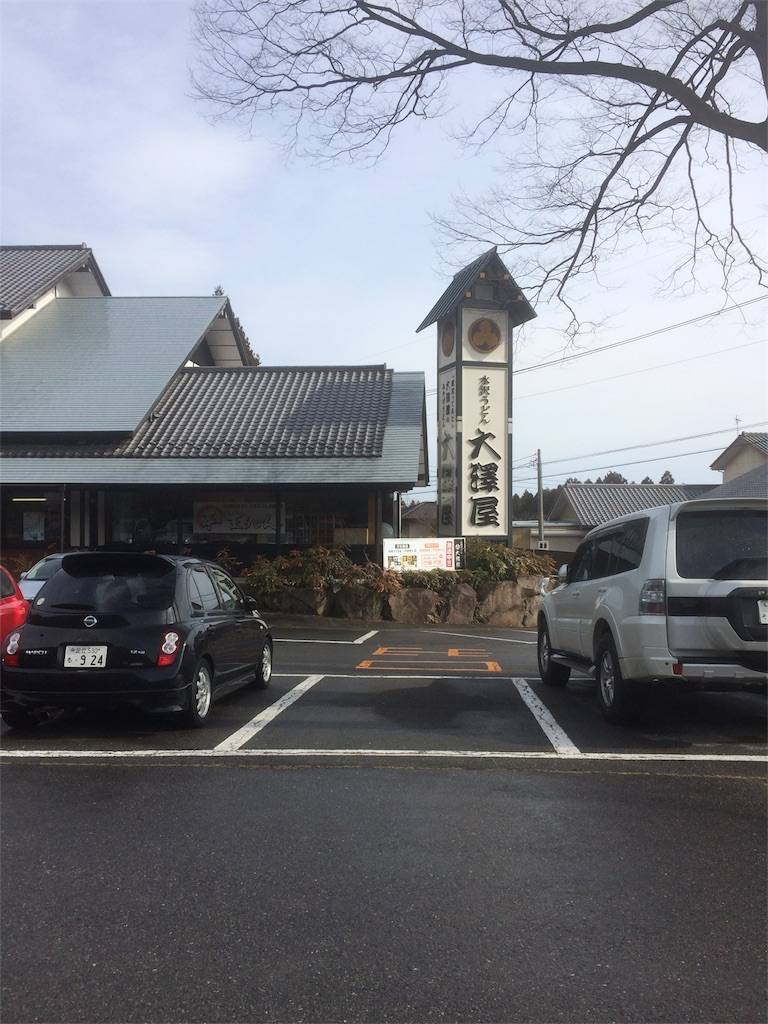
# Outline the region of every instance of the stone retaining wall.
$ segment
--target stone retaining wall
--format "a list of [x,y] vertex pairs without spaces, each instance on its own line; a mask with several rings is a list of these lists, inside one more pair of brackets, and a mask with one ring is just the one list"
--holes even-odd
[[[457,625],[467,625],[475,622],[504,627],[535,627],[541,602],[541,590],[549,578],[529,576],[507,581],[482,584],[477,591],[465,583],[456,583],[445,597],[427,588],[404,588],[388,597],[359,584],[341,587],[335,594],[306,588],[287,588],[262,603],[264,608],[285,613],[325,615],[368,621],[385,619],[412,625],[442,622]],[[259,601],[261,597],[249,588],[247,578],[239,581]]]

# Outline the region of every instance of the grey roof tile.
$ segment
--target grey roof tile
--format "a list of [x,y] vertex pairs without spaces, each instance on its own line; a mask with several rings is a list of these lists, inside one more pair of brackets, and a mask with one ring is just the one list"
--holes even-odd
[[768,462],[748,472],[738,476],[726,483],[722,484],[707,492],[706,497],[721,498],[755,497],[768,499]]
[[353,367],[301,367],[185,368],[175,376],[149,419],[143,423],[123,454],[135,456],[272,458],[277,457],[380,457],[391,397],[392,371],[383,366]]
[[743,432],[741,436],[751,445],[763,454],[768,455],[768,433],[759,432],[761,433]]
[[710,485],[661,485],[568,483],[564,485],[549,516],[551,520],[572,519],[567,510],[572,509],[577,522],[584,527],[592,527],[627,514],[702,496],[712,489]]
[[14,315],[26,308],[37,298],[52,287],[64,276],[81,267],[89,264],[106,295],[109,291],[89,248],[83,245],[24,246],[2,245],[0,249],[0,311],[6,315]]
[[[505,274],[510,274],[494,246],[458,272],[441,296],[416,330],[417,333],[446,316],[464,299],[465,292],[470,289],[478,275],[496,259]],[[522,323],[534,318],[536,314],[524,296],[516,312],[516,322]],[[509,284],[510,292],[522,296],[522,291],[510,275]]]
[[7,432],[132,432],[226,304],[226,298],[217,295],[187,298],[133,297],[62,298],[53,300],[6,338],[0,346],[0,429]]
[[404,509],[402,513],[402,521],[437,523],[437,501],[421,501],[410,507]]
[[[5,483],[174,484],[323,484],[394,485],[402,490],[419,482],[419,457],[424,439],[425,389],[423,373],[396,373],[383,367],[250,368],[238,369],[183,369],[174,377],[154,411],[160,414],[138,430],[132,439],[114,444],[18,441],[3,442],[0,469]],[[198,412],[194,404],[198,396],[202,400]],[[190,393],[181,385],[193,384]]]

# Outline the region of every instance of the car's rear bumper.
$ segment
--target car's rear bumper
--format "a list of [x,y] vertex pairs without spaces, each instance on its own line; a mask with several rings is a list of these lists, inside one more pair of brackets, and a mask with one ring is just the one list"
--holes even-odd
[[768,673],[743,666],[726,658],[716,659],[678,658],[668,653],[662,656],[640,657],[620,659],[623,678],[643,683],[664,682],[704,690],[755,689],[759,690],[768,687]]
[[55,707],[133,705],[148,708],[183,707],[190,683],[176,667],[168,669],[151,669],[132,671],[114,670],[75,672],[17,669],[4,666],[0,688],[0,706],[36,706]]

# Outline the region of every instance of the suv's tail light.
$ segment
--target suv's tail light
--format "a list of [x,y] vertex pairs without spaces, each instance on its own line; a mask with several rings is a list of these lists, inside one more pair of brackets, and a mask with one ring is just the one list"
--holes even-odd
[[8,636],[3,646],[2,655],[2,663],[10,667],[18,667],[19,663],[19,647],[20,635],[17,631]]
[[666,614],[666,587],[664,579],[650,579],[645,582],[640,592],[639,605],[639,614]]
[[162,667],[172,665],[176,658],[180,645],[180,639],[179,634],[173,631],[169,631],[164,633],[159,655],[157,661],[157,666]]

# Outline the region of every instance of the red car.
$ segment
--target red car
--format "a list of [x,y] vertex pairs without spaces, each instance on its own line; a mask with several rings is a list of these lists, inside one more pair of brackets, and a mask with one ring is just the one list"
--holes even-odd
[[4,637],[15,628],[21,625],[25,622],[29,608],[29,603],[23,596],[15,580],[8,570],[0,565],[0,637]]

